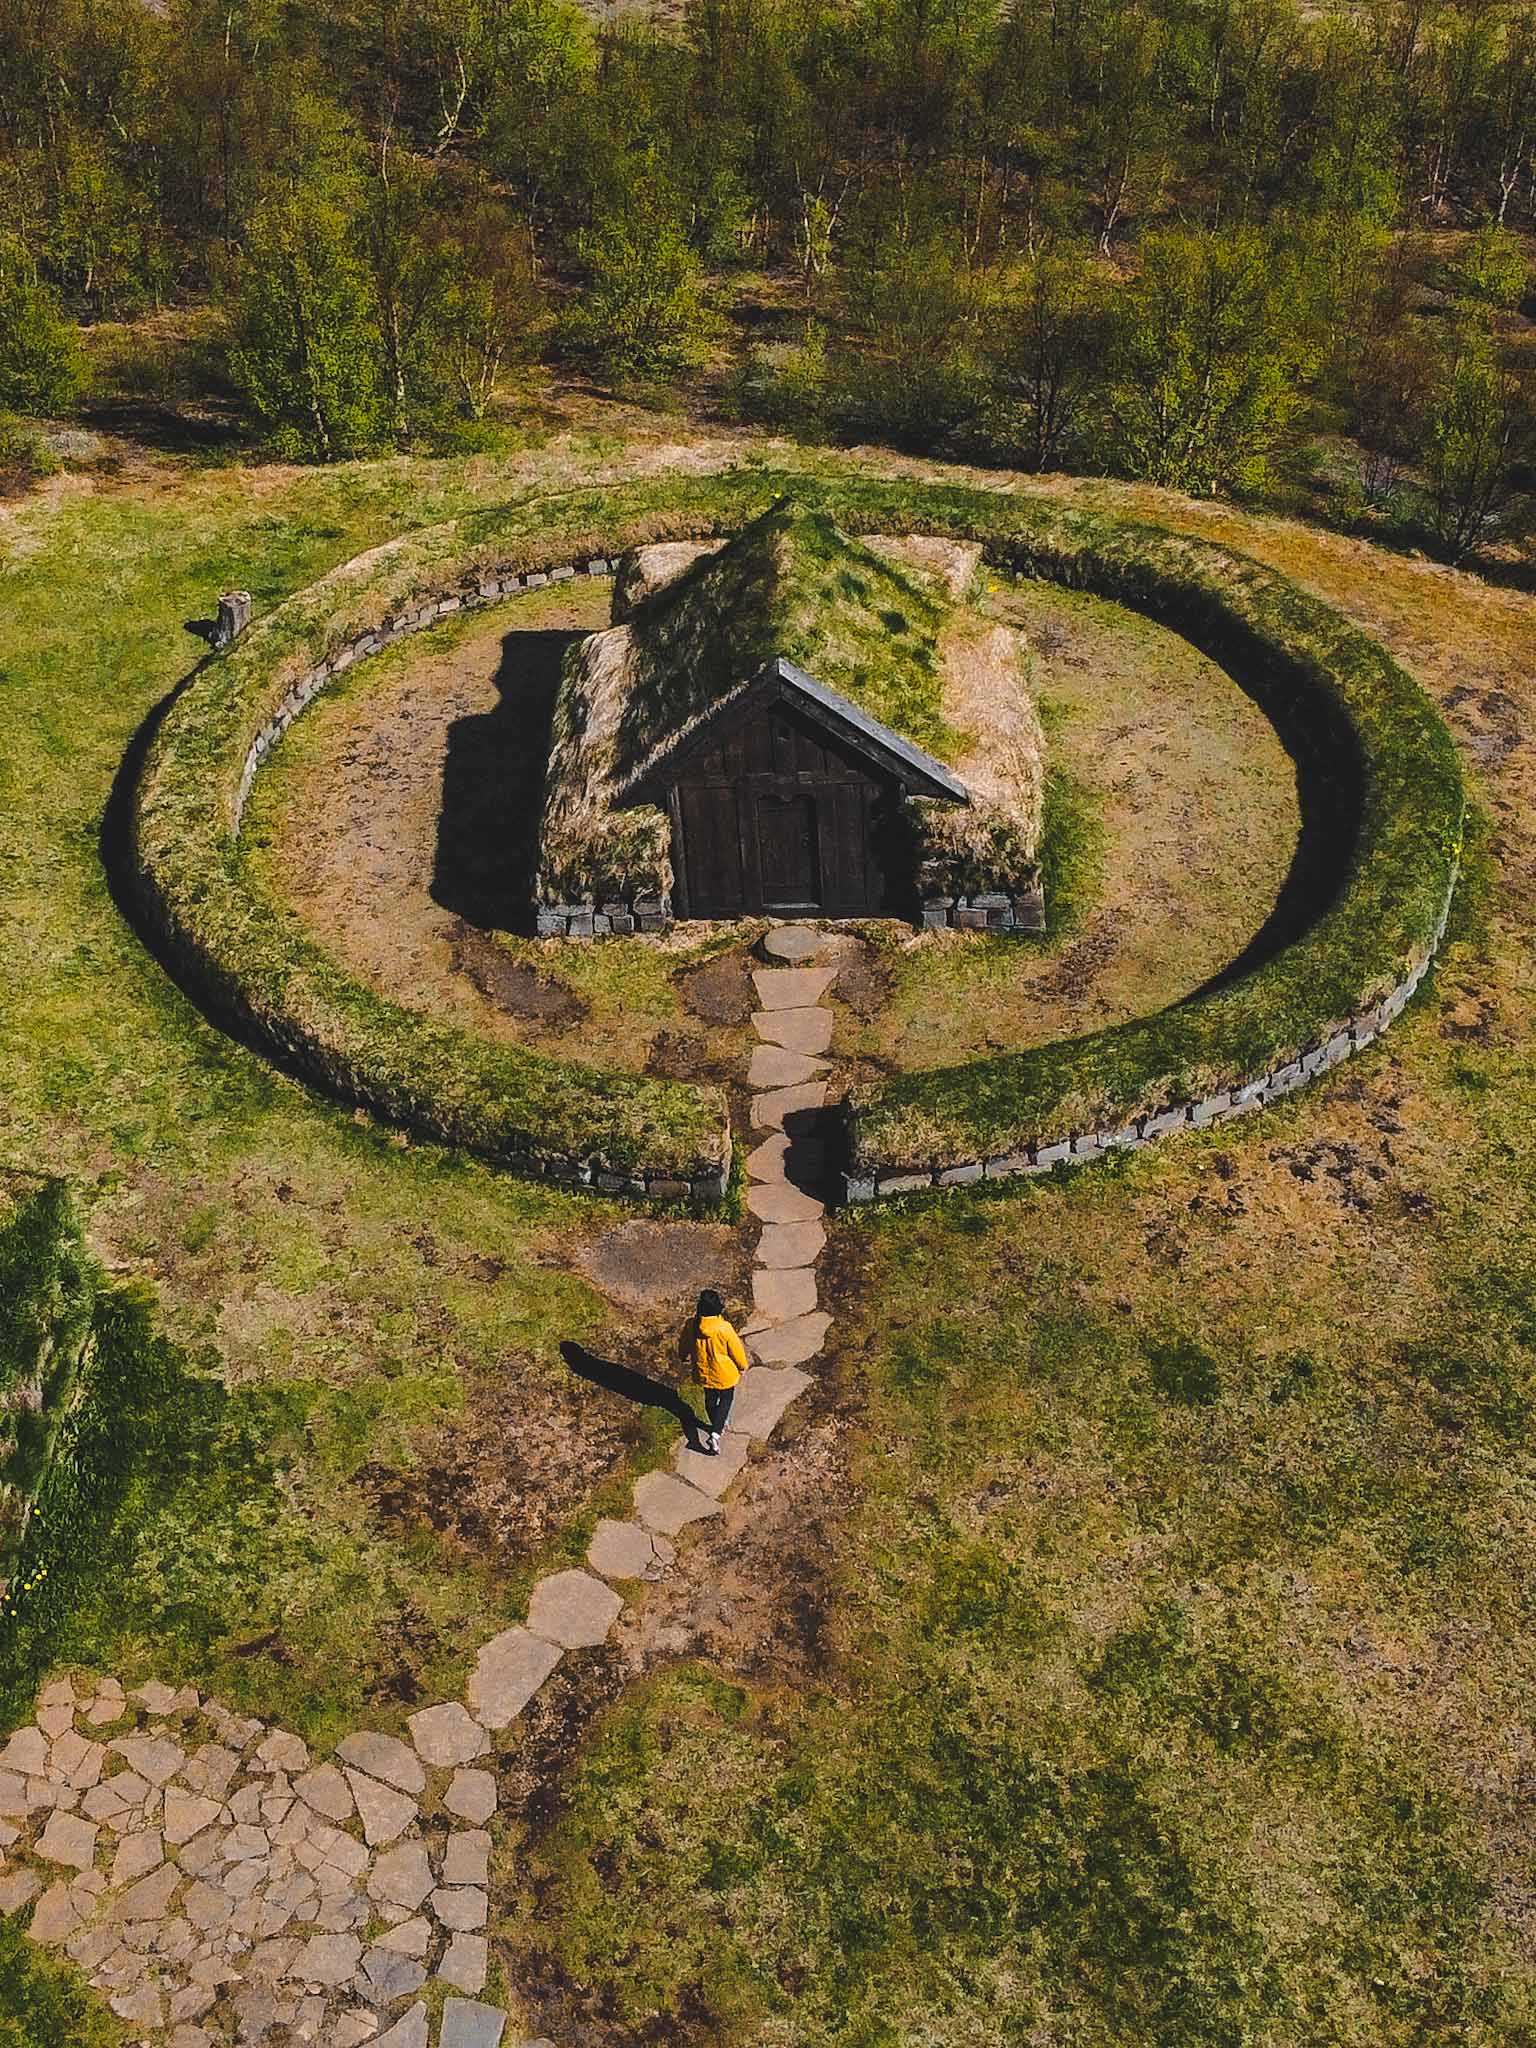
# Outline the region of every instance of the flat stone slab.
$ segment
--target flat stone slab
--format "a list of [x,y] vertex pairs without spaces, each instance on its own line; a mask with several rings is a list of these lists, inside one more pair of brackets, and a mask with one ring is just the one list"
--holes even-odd
[[123,1757],[132,1769],[156,1787],[164,1786],[187,1762],[186,1753],[179,1744],[164,1736],[129,1736],[117,1740],[109,1746],[113,1752]]
[[414,1914],[434,1888],[435,1882],[425,1846],[417,1841],[387,1849],[378,1857],[366,1887],[370,1897],[377,1902],[388,1902]]
[[488,1916],[488,1896],[483,1888],[471,1887],[441,1886],[433,1892],[429,1901],[429,1910],[446,1930],[453,1931],[478,1931],[484,1927]]
[[559,1647],[521,1626],[503,1632],[482,1648],[467,1687],[468,1708],[484,1727],[495,1730],[504,1729],[521,1711],[553,1671],[561,1655]]
[[603,1519],[596,1528],[588,1552],[588,1561],[592,1568],[609,1578],[638,1579],[650,1576],[657,1569],[658,1559],[652,1536],[637,1523]]
[[769,1011],[817,1006],[836,978],[836,968],[798,968],[755,969],[752,976],[761,1008]]
[[416,1799],[357,1771],[349,1771],[348,1778],[369,1847],[384,1847],[395,1840],[420,1816]]
[[428,2048],[429,2028],[427,2009],[424,2003],[418,2003],[386,2033],[375,2037],[371,2048]]
[[418,1959],[425,1957],[431,1945],[432,1933],[430,1924],[425,1917],[418,1915],[400,1923],[379,1937],[376,1947],[387,1952]]
[[654,1471],[642,1475],[636,1483],[634,1497],[637,1516],[652,1530],[666,1536],[673,1536],[690,1523],[720,1512],[719,1504],[693,1486],[670,1474]]
[[805,1055],[824,1054],[830,1047],[835,1027],[834,1013],[824,1005],[754,1012],[752,1021],[759,1040]]
[[799,1113],[820,1111],[825,1108],[828,1090],[825,1082],[809,1082],[798,1085],[776,1088],[754,1097],[751,1106],[751,1122],[756,1129],[783,1130],[787,1118]]
[[44,1860],[81,1871],[90,1869],[94,1862],[99,1830],[97,1824],[67,1811],[55,1809],[36,1844],[35,1853]]
[[466,1932],[455,1932],[452,1937],[436,1973],[441,1981],[470,1996],[483,1989],[488,1971],[488,1942],[484,1936]]
[[811,961],[830,944],[829,935],[802,925],[790,924],[771,928],[760,941],[760,950],[765,957],[774,962],[795,966]]
[[449,1996],[444,2002],[440,2048],[500,2048],[506,2024],[506,2014],[480,2002]]
[[[719,1454],[711,1455],[692,1450],[686,1443],[680,1443],[674,1455],[674,1467],[680,1477],[715,1500],[721,1498],[739,1474],[746,1461],[749,1448],[749,1436],[729,1430],[722,1438]],[[745,1379],[738,1388],[738,1398],[745,1383]]]
[[305,1774],[294,1782],[294,1791],[307,1806],[331,1820],[341,1822],[349,1819],[354,1810],[354,1802],[350,1788],[344,1776],[334,1765],[324,1764]]
[[750,1086],[761,1089],[776,1089],[796,1086],[813,1081],[826,1074],[829,1062],[776,1045],[764,1044],[756,1047],[751,1056],[747,1078]]
[[443,1855],[441,1874],[444,1885],[488,1887],[489,1883],[489,1857],[492,1844],[490,1833],[486,1829],[458,1830],[450,1834]]
[[425,1789],[425,1774],[420,1760],[403,1741],[389,1735],[363,1731],[348,1736],[337,1746],[337,1754],[343,1762],[404,1792],[419,1796]]
[[168,1789],[165,1797],[163,1834],[166,1842],[180,1846],[218,1820],[223,1810],[221,1802],[207,1796]]
[[379,2006],[389,2004],[420,1991],[426,1982],[426,1969],[419,1958],[390,1950],[381,1944],[370,1948],[357,1974],[356,1988],[360,1994]]
[[34,1725],[22,1729],[12,1736],[0,1752],[0,1770],[25,1775],[41,1775],[47,1768],[50,1744],[48,1738]]
[[809,1267],[794,1268],[757,1268],[752,1277],[754,1305],[758,1315],[776,1322],[789,1320],[810,1314],[816,1310],[819,1299],[815,1274]]
[[831,1324],[831,1317],[822,1311],[777,1324],[771,1328],[751,1333],[747,1338],[748,1348],[758,1362],[764,1364],[800,1365],[819,1354]]
[[758,1268],[792,1268],[812,1265],[825,1247],[828,1233],[819,1221],[765,1224],[760,1234],[754,1256]]
[[765,1441],[777,1426],[788,1406],[812,1384],[810,1375],[792,1367],[778,1368],[759,1366],[746,1373],[737,1389],[726,1441],[739,1434]]
[[407,1722],[413,1742],[424,1763],[438,1767],[452,1767],[468,1763],[485,1754],[489,1744],[483,1729],[459,1702],[448,1702],[425,1709],[408,1716]]
[[750,1212],[762,1222],[772,1224],[819,1223],[825,1214],[825,1206],[819,1199],[787,1183],[760,1183],[749,1186],[746,1192],[746,1205]]
[[495,1777],[490,1771],[481,1769],[462,1769],[456,1771],[443,1797],[443,1806],[456,1817],[478,1825],[490,1819],[495,1812],[498,1803]]
[[605,1641],[622,1609],[622,1599],[600,1579],[576,1568],[546,1576],[535,1585],[529,1604],[528,1627],[535,1634],[568,1649],[597,1645]]
[[754,1145],[748,1156],[748,1178],[765,1182],[790,1182],[801,1189],[820,1172],[828,1150],[815,1139],[792,1139],[785,1130],[771,1130],[761,1145]]

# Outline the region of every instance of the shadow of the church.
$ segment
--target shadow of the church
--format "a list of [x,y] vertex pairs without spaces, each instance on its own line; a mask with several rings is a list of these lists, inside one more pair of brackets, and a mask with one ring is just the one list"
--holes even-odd
[[453,721],[448,730],[431,897],[441,907],[480,929],[530,933],[534,930],[533,885],[553,711],[565,651],[585,636],[581,631],[543,630],[507,633],[495,678],[498,700],[493,710]]

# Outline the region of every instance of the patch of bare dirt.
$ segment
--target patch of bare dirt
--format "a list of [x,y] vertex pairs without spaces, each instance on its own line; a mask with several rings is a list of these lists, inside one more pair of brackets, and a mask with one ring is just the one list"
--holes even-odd
[[[560,1382],[535,1373],[526,1359],[510,1356],[503,1365],[467,1377],[464,1411],[417,1445],[409,1465],[366,1465],[354,1477],[375,1521],[404,1542],[429,1530],[443,1546],[500,1580],[542,1555],[590,1502],[602,1485],[630,1463],[647,1430],[647,1406],[572,1371]],[[629,1310],[622,1321],[594,1339],[594,1354],[663,1391],[675,1384],[678,1313],[653,1306]]]
[[589,1005],[565,983],[511,958],[493,938],[460,919],[453,928],[449,939],[451,964],[456,971],[465,975],[489,1003],[513,1016],[552,1025],[568,1024],[584,1016]]
[[635,1307],[690,1306],[698,1290],[711,1285],[728,1289],[742,1281],[743,1256],[739,1233],[725,1225],[635,1220],[607,1230],[577,1253],[579,1266],[593,1285],[618,1304]]
[[688,1011],[708,1024],[737,1025],[747,1022],[755,1007],[755,991],[751,979],[751,961],[744,952],[734,951],[717,955],[687,970],[676,979],[681,1001]]
[[652,1044],[645,1071],[654,1078],[684,1082],[716,1077],[711,1068],[706,1040],[702,1034],[688,1031],[663,1031],[658,1033]]
[[893,969],[888,953],[864,940],[850,939],[837,949],[836,1001],[865,1021],[878,1014],[889,1001],[894,983]]

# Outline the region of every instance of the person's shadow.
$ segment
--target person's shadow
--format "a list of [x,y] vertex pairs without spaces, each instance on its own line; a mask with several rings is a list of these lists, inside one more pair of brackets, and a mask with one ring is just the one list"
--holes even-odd
[[573,1372],[593,1384],[643,1406],[657,1408],[673,1415],[680,1423],[692,1449],[699,1449],[702,1426],[695,1412],[676,1389],[633,1369],[600,1357],[573,1340],[565,1340],[559,1345],[561,1355]]
[[565,651],[586,635],[569,630],[513,631],[505,635],[495,680],[499,701],[491,711],[457,719],[448,728],[435,862],[430,892],[437,905],[478,928],[529,933],[534,929],[533,890],[553,711]]

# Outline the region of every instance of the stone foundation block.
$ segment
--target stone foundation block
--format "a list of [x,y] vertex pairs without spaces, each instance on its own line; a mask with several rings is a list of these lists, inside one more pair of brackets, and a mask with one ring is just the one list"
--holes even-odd
[[1189,1111],[1189,1122],[1192,1127],[1199,1128],[1218,1120],[1231,1110],[1232,1104],[1231,1091],[1218,1091],[1194,1104]]
[[1039,1173],[1044,1170],[1028,1150],[992,1158],[985,1162],[984,1171],[986,1179],[998,1178],[1021,1174]]

